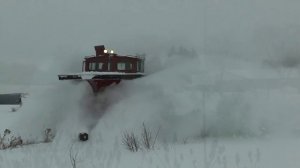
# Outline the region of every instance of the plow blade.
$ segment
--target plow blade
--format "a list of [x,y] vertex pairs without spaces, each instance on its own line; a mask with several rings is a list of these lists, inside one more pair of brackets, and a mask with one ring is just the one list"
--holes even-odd
[[116,73],[109,72],[105,73],[101,72],[92,72],[90,73],[84,73],[70,74],[66,74],[58,75],[59,80],[129,80],[138,78],[144,76],[144,74],[142,73],[120,73],[116,72]]

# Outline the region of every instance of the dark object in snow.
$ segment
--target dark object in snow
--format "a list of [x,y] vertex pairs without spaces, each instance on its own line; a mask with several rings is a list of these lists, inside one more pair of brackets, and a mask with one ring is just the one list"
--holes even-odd
[[22,98],[23,94],[21,93],[13,93],[11,94],[0,94],[0,105],[22,105]]
[[84,133],[79,133],[79,140],[82,141],[87,141],[88,139],[88,133],[86,133],[82,132]]
[[112,50],[108,51],[103,45],[95,46],[96,55],[90,56],[85,57],[82,66],[82,72],[78,73],[62,74],[58,75],[59,80],[84,80],[88,82],[92,88],[94,93],[98,92],[105,87],[115,83],[118,84],[122,80],[128,80],[138,78],[144,76],[144,56],[129,56],[131,55],[122,56],[117,54]]

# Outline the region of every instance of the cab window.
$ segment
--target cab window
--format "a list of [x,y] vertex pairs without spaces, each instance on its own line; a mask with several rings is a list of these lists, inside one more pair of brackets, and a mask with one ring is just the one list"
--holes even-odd
[[95,62],[91,62],[90,64],[89,62],[89,70],[91,71],[95,71],[96,69],[96,63]]
[[99,70],[103,70],[103,67],[104,63],[100,63],[102,62],[98,63],[98,68]]
[[128,62],[120,62],[118,63],[117,64],[117,70],[132,70],[133,66],[132,63]]
[[117,69],[120,70],[126,70],[126,63],[122,62],[118,62],[120,63],[117,63]]

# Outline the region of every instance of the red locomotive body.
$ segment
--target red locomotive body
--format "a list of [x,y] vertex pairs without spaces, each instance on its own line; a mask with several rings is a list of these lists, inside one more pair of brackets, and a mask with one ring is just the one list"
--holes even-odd
[[138,78],[144,76],[144,58],[139,56],[121,56],[116,54],[112,51],[113,50],[109,51],[105,49],[104,45],[95,46],[96,54],[95,56],[87,56],[84,60],[82,66],[82,72],[78,73],[66,74],[58,75],[59,80],[86,80],[90,84],[92,88],[95,93],[99,92],[101,89],[114,83],[118,83],[122,80],[128,80]]

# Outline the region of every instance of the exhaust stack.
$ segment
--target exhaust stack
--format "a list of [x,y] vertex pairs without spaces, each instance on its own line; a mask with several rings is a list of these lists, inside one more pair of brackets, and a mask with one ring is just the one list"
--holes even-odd
[[104,55],[105,51],[104,53],[105,47],[104,45],[98,45],[100,46],[95,46],[96,56],[99,56]]

